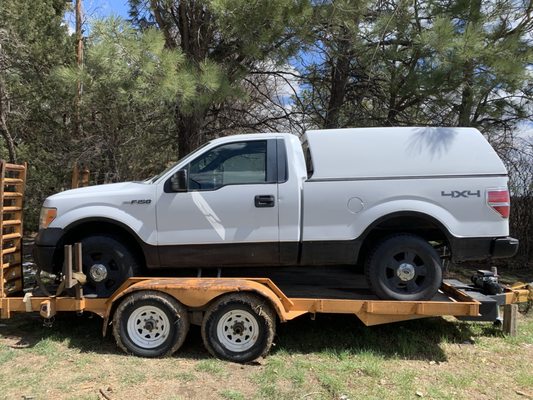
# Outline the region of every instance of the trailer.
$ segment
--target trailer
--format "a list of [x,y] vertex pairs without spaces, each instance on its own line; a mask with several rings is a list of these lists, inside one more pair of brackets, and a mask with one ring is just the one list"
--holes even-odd
[[504,306],[504,328],[508,334],[516,334],[516,309],[518,303],[533,301],[533,287],[527,283],[501,287],[501,293],[486,295],[480,288],[454,280],[444,281],[437,295],[429,301],[396,301],[380,300],[371,296],[348,296],[337,298],[325,296],[320,287],[303,295],[283,290],[272,279],[259,277],[136,277],[128,279],[108,298],[97,298],[83,292],[85,277],[82,268],[82,247],[80,243],[65,246],[65,260],[59,285],[52,289],[41,282],[33,289],[24,289],[22,263],[22,205],[27,166],[1,162],[0,180],[1,234],[0,317],[5,319],[18,312],[38,312],[46,320],[50,320],[59,312],[93,313],[102,318],[102,334],[106,335],[110,325],[118,346],[128,353],[146,357],[159,357],[174,354],[183,343],[191,324],[199,325],[205,346],[213,356],[236,362],[247,362],[269,353],[274,338],[276,323],[289,321],[306,314],[331,313],[355,315],[367,326],[438,316],[453,316],[464,319],[484,321],[498,321],[500,306]]

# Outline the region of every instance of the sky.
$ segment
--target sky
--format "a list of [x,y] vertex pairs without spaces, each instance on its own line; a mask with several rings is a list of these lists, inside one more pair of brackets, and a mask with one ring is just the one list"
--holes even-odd
[[[123,18],[129,18],[128,14],[129,8],[127,0],[82,0],[82,10],[84,17],[84,31],[86,32],[90,31],[90,19],[101,18],[113,15],[122,17]],[[68,12],[65,16],[65,20],[71,32],[75,31],[75,17],[73,12]],[[74,0],[72,0],[73,8],[75,3]]]
[[93,17],[102,17],[112,15],[116,15],[124,17],[128,17],[128,12],[129,8],[127,0],[84,0],[83,3],[83,7],[87,16],[90,18]]

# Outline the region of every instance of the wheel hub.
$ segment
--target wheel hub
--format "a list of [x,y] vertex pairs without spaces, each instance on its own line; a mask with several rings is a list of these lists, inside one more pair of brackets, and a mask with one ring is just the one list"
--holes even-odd
[[143,329],[147,330],[150,332],[151,332],[155,329],[157,329],[157,326],[158,322],[154,319],[151,317],[149,318],[144,320],[144,325]]
[[162,309],[154,306],[141,306],[134,310],[129,317],[127,323],[127,327],[128,335],[135,345],[145,349],[151,349],[160,346],[166,341],[170,331],[170,320]]
[[415,275],[415,267],[411,264],[407,263],[404,263],[400,264],[397,270],[397,275],[400,279],[401,280],[405,282],[413,279]]
[[104,281],[107,277],[108,273],[106,266],[102,264],[93,264],[89,269],[89,275],[91,279],[95,282],[100,282]]
[[234,352],[242,352],[248,350],[254,346],[259,336],[259,325],[257,320],[250,312],[243,310],[231,310],[224,314],[217,323],[217,336],[221,344],[227,349]]
[[242,336],[245,328],[243,323],[241,322],[236,322],[232,327],[233,332],[234,334]]

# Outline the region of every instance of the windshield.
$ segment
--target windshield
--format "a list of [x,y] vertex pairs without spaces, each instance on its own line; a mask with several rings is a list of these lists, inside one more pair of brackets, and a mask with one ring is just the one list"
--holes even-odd
[[189,157],[193,155],[198,152],[211,143],[212,142],[207,142],[190,153],[178,160],[178,161],[167,168],[162,172],[158,174],[153,177],[147,179],[143,182],[150,183],[154,183],[158,180],[163,176],[165,175],[184,159]]

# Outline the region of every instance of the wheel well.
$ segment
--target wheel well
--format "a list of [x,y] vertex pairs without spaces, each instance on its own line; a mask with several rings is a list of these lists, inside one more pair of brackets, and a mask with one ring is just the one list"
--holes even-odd
[[449,233],[443,225],[432,217],[423,214],[415,213],[417,214],[397,215],[385,217],[375,222],[367,231],[362,242],[358,258],[360,261],[364,261],[374,245],[386,237],[398,233],[407,233],[419,236],[429,242],[436,242],[447,247],[451,251],[449,237]]
[[146,270],[146,260],[142,249],[136,237],[126,229],[112,222],[101,220],[93,220],[77,224],[67,229],[54,256],[54,265],[59,268],[63,263],[63,259],[64,255],[62,249],[63,245],[74,243],[88,236],[103,235],[112,236],[120,241],[131,250],[136,258],[140,263],[142,269]]

